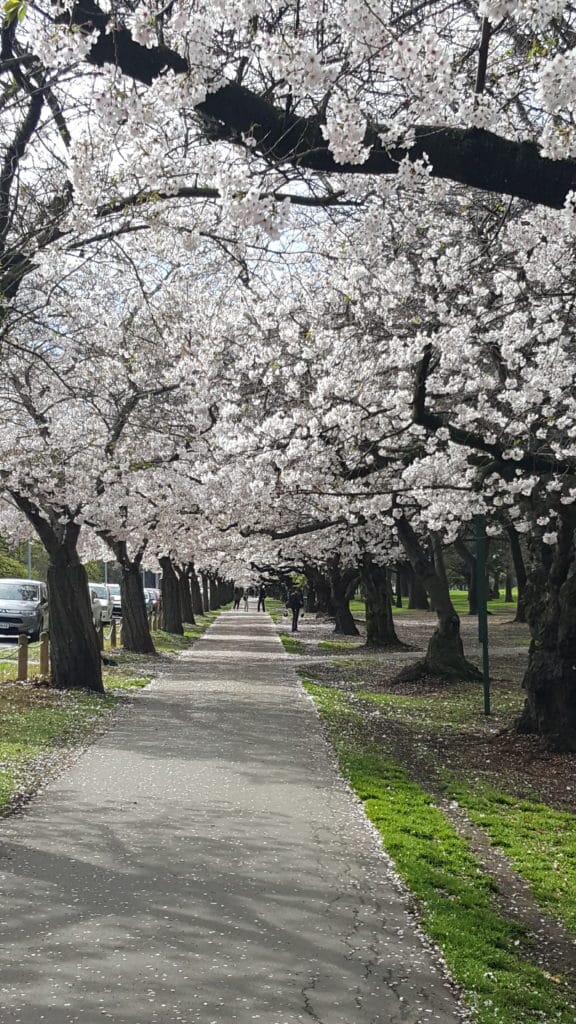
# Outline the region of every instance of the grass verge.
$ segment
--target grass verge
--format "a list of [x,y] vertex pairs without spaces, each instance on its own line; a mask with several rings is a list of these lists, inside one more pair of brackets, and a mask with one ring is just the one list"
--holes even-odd
[[279,633],[281,642],[286,652],[290,654],[302,654],[306,652],[305,644],[301,641],[289,634]]
[[3,684],[0,689],[0,809],[4,808],[16,795],[30,785],[30,781],[40,760],[57,748],[66,748],[81,742],[117,704],[119,699],[109,694],[103,697],[80,690],[58,691],[47,688],[37,688],[25,683]]
[[151,633],[157,653],[178,653],[189,648],[207,629],[220,613],[219,610],[207,612],[201,616],[197,616],[195,625],[185,624],[183,635],[173,634],[159,630]]
[[453,777],[447,777],[444,781],[447,793],[464,808],[469,818],[489,835],[491,842],[504,851],[519,874],[528,881],[535,898],[540,905],[565,923],[570,930],[576,934],[576,816],[572,813],[554,809],[544,804],[528,800],[521,800],[481,781],[471,784]]
[[463,988],[480,1024],[531,1024],[537,1022],[573,1024],[576,1009],[564,979],[551,977],[530,962],[530,944],[522,929],[499,913],[494,902],[495,882],[482,871],[482,867],[424,789],[412,782],[402,767],[373,743],[361,710],[348,695],[304,681],[325,722],[343,774],[365,806],[366,813],[378,831],[402,878],[416,897],[424,930],[440,947],[452,976]]

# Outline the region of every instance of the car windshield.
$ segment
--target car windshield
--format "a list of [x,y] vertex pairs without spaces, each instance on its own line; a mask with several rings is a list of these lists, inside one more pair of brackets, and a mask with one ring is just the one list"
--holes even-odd
[[95,585],[90,587],[94,594],[99,598],[108,599],[108,589],[104,586],[97,586]]
[[112,595],[119,596],[120,594],[120,586],[117,584],[111,584],[107,586],[109,590]]
[[39,597],[39,587],[29,584],[5,583],[0,583],[0,601],[10,601],[31,602],[38,601]]

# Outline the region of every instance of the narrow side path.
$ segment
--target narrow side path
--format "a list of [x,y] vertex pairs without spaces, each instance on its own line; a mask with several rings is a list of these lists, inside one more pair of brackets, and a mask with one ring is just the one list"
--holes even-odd
[[118,1024],[298,1024],[457,1024],[462,1018],[455,996],[417,935],[403,896],[357,805],[336,774],[313,707],[302,694],[268,616],[239,612],[225,613],[164,679],[138,696],[134,708],[31,804],[24,816],[0,823],[0,891],[1,895],[0,1018],[3,1024],[96,1024],[108,1020]]

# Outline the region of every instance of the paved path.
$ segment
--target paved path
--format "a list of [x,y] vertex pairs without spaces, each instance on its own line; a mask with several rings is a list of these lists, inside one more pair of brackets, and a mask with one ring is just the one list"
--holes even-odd
[[392,874],[353,798],[337,777],[314,710],[301,692],[268,617],[240,612],[224,614],[167,678],[138,696],[133,709],[34,801],[23,817],[0,822],[0,916],[0,1019],[3,1024],[161,1024],[385,1024],[454,1024],[461,1019],[453,995],[421,943]]

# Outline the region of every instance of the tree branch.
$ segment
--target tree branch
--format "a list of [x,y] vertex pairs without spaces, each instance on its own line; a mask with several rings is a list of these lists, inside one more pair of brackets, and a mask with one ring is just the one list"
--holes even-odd
[[[201,116],[219,124],[219,136],[242,145],[242,135],[249,135],[254,142],[256,151],[271,164],[288,163],[298,167],[336,174],[393,175],[397,173],[399,162],[407,156],[413,161],[427,155],[431,163],[433,176],[491,192],[503,193],[543,205],[562,208],[568,192],[576,187],[576,160],[552,160],[541,156],[536,143],[511,141],[484,130],[451,128],[440,125],[414,126],[414,145],[386,148],[380,139],[385,126],[370,125],[363,143],[370,147],[370,156],[361,164],[336,162],[322,133],[323,115],[300,117],[232,81],[207,97],[196,109]],[[126,28],[108,28],[109,16],[92,0],[79,0],[70,13],[61,15],[61,19],[86,31],[98,30],[101,34],[87,56],[88,62],[99,67],[109,64],[116,66],[126,75],[149,85],[168,69],[182,75],[189,71],[188,60],[165,46],[147,48],[135,42]]]

